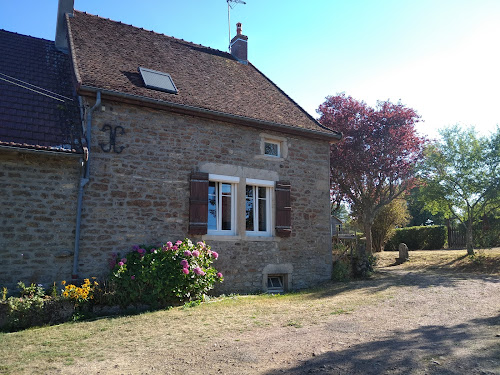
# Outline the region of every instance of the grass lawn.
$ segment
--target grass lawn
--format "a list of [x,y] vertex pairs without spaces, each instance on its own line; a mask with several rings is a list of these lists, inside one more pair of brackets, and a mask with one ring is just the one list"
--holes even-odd
[[270,330],[276,327],[286,327],[299,328],[324,322],[331,315],[348,314],[361,305],[371,304],[387,295],[388,291],[374,293],[367,289],[357,289],[358,281],[349,283],[329,283],[321,288],[284,295],[258,295],[219,297],[195,307],[181,307],[131,316],[102,318],[97,320],[62,324],[56,326],[37,328],[11,333],[0,333],[0,374],[49,373],[56,372],[65,373],[64,366],[73,366],[76,362],[121,360],[125,361],[136,355],[145,355],[149,346],[180,355],[182,351],[195,346],[208,345],[215,340],[234,341],[234,336],[240,333],[263,329]]
[[492,249],[486,249],[476,250],[476,256],[472,258],[468,256],[466,250],[443,250],[421,251],[409,251],[410,260],[402,265],[395,266],[395,259],[399,256],[397,251],[387,251],[375,254],[377,258],[377,267],[393,267],[399,269],[415,270],[419,269],[440,270],[454,270],[464,272],[494,274],[500,273],[500,248],[494,248]]
[[[277,330],[285,328],[290,330],[311,329],[331,322],[333,317],[353,313],[364,306],[377,304],[391,299],[400,287],[396,284],[383,288],[375,287],[376,276],[372,282],[361,280],[338,283],[329,282],[319,288],[285,295],[263,295],[233,296],[214,298],[198,306],[190,307],[181,307],[131,316],[102,318],[92,321],[69,323],[48,327],[37,328],[11,333],[0,333],[0,374],[28,374],[55,373],[62,374],[95,373],[99,362],[111,366],[105,373],[128,373],[112,367],[122,363],[131,363],[136,356],[147,363],[154,363],[167,354],[172,358],[192,358],[197,347],[205,353],[210,353],[214,345],[237,345],[241,334],[249,336],[265,333],[271,335]],[[410,262],[395,267],[402,269],[421,269],[425,268],[461,270],[469,272],[498,273],[500,264],[500,248],[482,251],[472,260],[465,256],[465,251],[410,251]],[[378,254],[380,266],[389,266],[397,256],[396,251]]]

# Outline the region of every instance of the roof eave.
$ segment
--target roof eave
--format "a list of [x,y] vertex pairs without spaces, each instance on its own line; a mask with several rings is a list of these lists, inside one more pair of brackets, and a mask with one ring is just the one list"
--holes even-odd
[[150,107],[160,109],[167,109],[173,112],[197,116],[210,119],[215,119],[261,129],[278,131],[290,134],[302,136],[315,139],[327,140],[331,143],[336,143],[341,140],[342,134],[333,130],[329,133],[283,124],[261,120],[250,118],[243,116],[182,104],[175,103],[117,91],[79,84],[78,93],[83,96],[100,91],[103,99],[109,98],[114,100],[136,104],[141,104]]
[[64,149],[60,149],[51,147],[38,146],[34,145],[12,145],[0,144],[0,150],[16,152],[23,153],[31,153],[57,155],[57,156],[74,157],[79,158],[83,156],[83,153],[79,152],[75,150]]

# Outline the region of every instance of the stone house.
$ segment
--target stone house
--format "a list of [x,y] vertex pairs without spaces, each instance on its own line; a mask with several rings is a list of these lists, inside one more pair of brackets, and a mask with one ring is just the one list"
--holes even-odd
[[78,99],[73,88],[69,56],[57,50],[53,42],[0,30],[0,263],[2,267],[0,274],[0,287],[5,286],[12,290],[17,281],[34,282],[60,280],[71,276],[72,249],[75,236],[75,223],[76,201],[83,151],[80,115]]
[[[7,283],[17,276],[45,282],[67,277],[106,276],[107,260],[112,252],[126,253],[135,244],[155,244],[189,237],[195,241],[205,241],[221,255],[215,265],[226,277],[218,292],[242,292],[299,289],[330,279],[331,273],[331,249],[329,195],[329,145],[340,140],[341,134],[324,128],[247,60],[248,38],[242,34],[241,25],[232,41],[231,54],[71,9],[73,1],[60,0],[55,47],[66,52],[71,64],[72,82],[81,105],[84,135],[80,142],[83,153],[74,148],[73,164],[60,158],[52,162],[61,176],[55,181],[42,161],[39,170],[28,168],[20,175],[24,191],[30,192],[38,179],[49,179],[54,190],[64,188],[57,196],[67,204],[57,203],[67,214],[52,206],[43,209],[29,194],[19,196],[14,204],[27,208],[25,217],[3,219],[17,238],[0,237],[0,252],[8,255],[7,272],[0,281]],[[29,246],[22,236],[31,231],[27,225],[30,210],[35,210],[40,206],[36,215],[39,228],[44,228],[46,222],[57,222],[59,226],[44,233],[56,232],[57,236],[45,239],[32,238]],[[25,154],[18,150],[6,156],[13,166],[1,178],[19,173],[13,165],[21,164]],[[7,191],[13,187],[9,182],[1,187]],[[28,259],[17,257],[20,252],[30,255]]]

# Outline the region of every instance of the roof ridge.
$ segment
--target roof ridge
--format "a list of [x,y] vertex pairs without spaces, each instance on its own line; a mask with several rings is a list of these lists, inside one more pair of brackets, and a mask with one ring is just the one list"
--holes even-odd
[[48,42],[54,44],[56,43],[54,41],[43,38],[35,37],[30,35],[22,34],[3,29],[0,28],[0,31],[7,32],[5,33],[14,34],[23,37],[28,37],[34,39],[43,41]]
[[201,47],[221,53],[225,54],[231,59],[235,60],[234,56],[228,52],[200,44],[189,41],[162,33],[157,32],[153,30],[149,30],[142,27],[137,26],[108,18],[103,17],[89,13],[85,11],[80,11],[75,9],[74,12],[84,14],[90,16],[95,17],[122,25],[131,27],[165,37],[181,42],[192,45],[197,47]]
[[67,36],[68,43],[69,49],[69,57],[71,69],[74,73],[74,74],[76,81],[78,87],[82,84],[82,81],[80,73],[76,59],[76,55],[75,48],[72,36],[71,23],[70,24],[69,19],[70,15],[66,14]]

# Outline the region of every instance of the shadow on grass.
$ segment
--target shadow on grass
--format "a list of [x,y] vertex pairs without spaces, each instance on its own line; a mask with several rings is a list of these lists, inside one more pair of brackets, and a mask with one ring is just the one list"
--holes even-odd
[[[265,374],[269,375],[288,374],[292,375],[307,374],[438,374],[446,375],[457,374],[477,374],[492,375],[500,373],[500,347],[499,340],[495,335],[496,331],[493,327],[500,328],[500,315],[491,318],[471,320],[467,323],[450,327],[444,326],[426,326],[408,331],[396,331],[387,336],[374,341],[347,346],[337,342],[328,342],[329,333],[325,331],[325,344],[333,349],[325,353],[317,355],[295,367],[276,369]],[[332,331],[336,331],[336,327],[331,327]]]
[[383,291],[392,287],[409,287],[426,288],[439,286],[452,288],[464,280],[478,280],[490,283],[500,283],[500,277],[495,275],[473,274],[439,270],[425,271],[418,270],[414,271],[406,270],[389,270],[378,270],[371,278],[367,279],[354,280],[346,282],[332,282],[324,285],[320,288],[309,290],[308,294],[311,299],[331,297],[349,291],[357,289],[365,289],[374,293]]
[[463,254],[465,255],[456,258],[447,263],[443,264],[446,266],[450,266],[454,264],[459,261],[466,259],[468,256],[467,254]]

